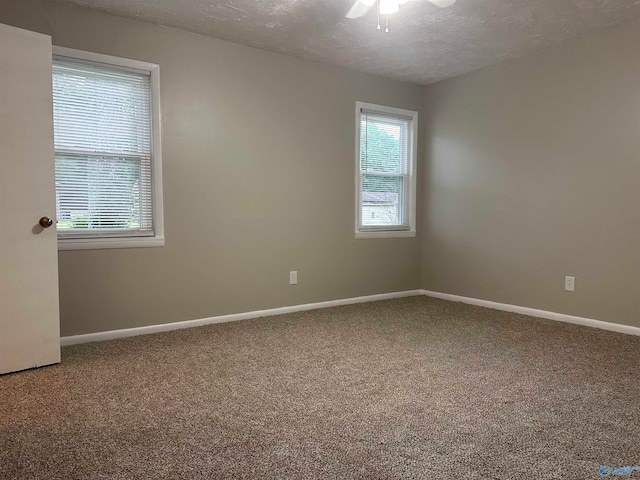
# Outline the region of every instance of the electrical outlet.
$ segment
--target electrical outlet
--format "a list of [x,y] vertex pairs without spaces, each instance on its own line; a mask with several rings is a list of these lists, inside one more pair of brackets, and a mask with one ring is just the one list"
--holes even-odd
[[571,292],[575,291],[575,277],[571,276],[566,276],[565,279],[565,290],[567,291],[571,291]]
[[290,271],[290,285],[296,285],[298,282],[298,272],[296,271]]

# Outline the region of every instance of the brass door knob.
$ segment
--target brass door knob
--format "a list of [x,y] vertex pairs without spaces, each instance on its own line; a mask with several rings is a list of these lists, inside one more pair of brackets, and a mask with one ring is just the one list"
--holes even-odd
[[44,216],[46,217],[42,217],[39,221],[39,224],[44,228],[48,228],[53,224],[53,220],[51,218]]

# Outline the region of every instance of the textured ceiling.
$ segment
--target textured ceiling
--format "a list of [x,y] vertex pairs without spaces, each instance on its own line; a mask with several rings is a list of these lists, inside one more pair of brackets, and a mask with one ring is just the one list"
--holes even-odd
[[402,6],[400,12],[390,16],[390,34],[376,30],[375,9],[360,19],[346,19],[345,15],[354,0],[58,0],[144,21],[170,26],[268,50],[421,84],[425,84],[464,73],[584,35],[590,32],[640,18],[640,0],[459,0],[451,7],[439,9],[425,0],[412,0]]

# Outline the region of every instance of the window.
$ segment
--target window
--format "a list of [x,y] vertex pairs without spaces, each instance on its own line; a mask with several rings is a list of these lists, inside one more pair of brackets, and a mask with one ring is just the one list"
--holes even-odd
[[159,90],[158,66],[141,62],[55,47],[53,62],[53,101],[57,229],[59,249],[85,249],[160,246],[164,244],[162,211]]
[[356,107],[356,127],[357,131],[356,154],[356,238],[415,236],[415,209],[417,134],[417,112],[357,102]]

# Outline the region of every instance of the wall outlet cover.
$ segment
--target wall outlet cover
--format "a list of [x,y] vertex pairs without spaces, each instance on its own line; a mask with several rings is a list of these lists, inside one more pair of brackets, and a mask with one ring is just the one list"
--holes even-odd
[[571,276],[566,276],[565,279],[565,290],[567,291],[571,291],[571,292],[575,291],[575,277]]

